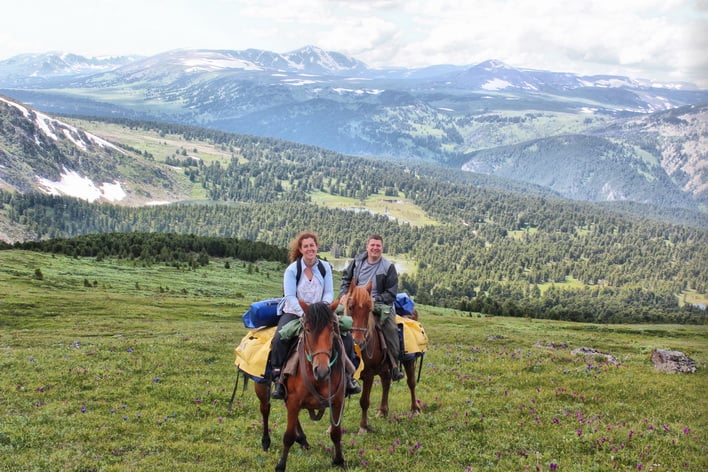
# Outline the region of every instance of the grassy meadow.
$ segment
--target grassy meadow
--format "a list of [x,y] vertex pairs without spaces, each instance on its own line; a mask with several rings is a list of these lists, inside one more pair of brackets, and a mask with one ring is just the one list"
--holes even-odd
[[[252,301],[279,295],[283,267],[273,263],[251,265],[238,261],[212,260],[209,266],[193,270],[121,260],[99,261],[13,250],[0,252],[0,471],[140,471],[273,470],[278,459],[285,422],[285,408],[275,402],[271,418],[273,444],[267,453],[260,449],[261,420],[252,388],[237,392],[232,412],[227,408],[235,381],[234,348],[247,331],[239,318]],[[390,417],[373,419],[374,433],[358,435],[359,406],[357,396],[345,405],[343,451],[350,470],[357,471],[636,471],[708,471],[707,327],[671,325],[601,325],[477,316],[437,308],[418,306],[431,343],[424,359],[418,395],[423,414],[410,415],[408,390],[403,382],[393,385]],[[331,450],[326,421],[312,422],[305,412],[300,416],[312,447],[308,452],[292,447],[287,470],[330,471]],[[649,357],[654,348],[677,349],[692,357],[700,367],[695,374],[666,374],[653,370]],[[588,358],[571,355],[571,349],[586,346],[614,356],[620,363],[612,365],[599,356]],[[375,387],[374,406],[381,390]]]

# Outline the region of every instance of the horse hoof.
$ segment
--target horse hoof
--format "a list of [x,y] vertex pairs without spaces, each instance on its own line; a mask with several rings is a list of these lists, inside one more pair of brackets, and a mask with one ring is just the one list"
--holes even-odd
[[304,450],[309,450],[311,446],[310,445],[306,440],[301,442],[300,443],[301,449]]
[[366,434],[372,432],[373,430],[372,428],[367,426],[368,427],[360,427],[359,430],[359,434]]
[[332,466],[336,466],[342,468],[342,469],[346,469],[346,463],[343,458],[338,458],[340,459],[333,459],[332,464]]

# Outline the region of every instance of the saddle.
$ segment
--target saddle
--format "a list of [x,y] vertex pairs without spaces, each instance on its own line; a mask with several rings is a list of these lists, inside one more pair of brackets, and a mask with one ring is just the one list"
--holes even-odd
[[[297,375],[298,371],[298,364],[299,366],[297,351],[298,353],[298,345],[304,341],[304,336],[300,334],[297,341],[291,347],[281,374],[290,375]],[[356,370],[355,366],[346,354],[346,350],[339,336],[339,344],[338,348],[339,354],[344,360],[345,370],[347,374],[353,374]]]

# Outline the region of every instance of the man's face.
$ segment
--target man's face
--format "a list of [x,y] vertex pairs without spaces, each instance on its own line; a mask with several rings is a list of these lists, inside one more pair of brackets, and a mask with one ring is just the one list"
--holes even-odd
[[376,261],[382,257],[383,245],[382,241],[375,239],[370,239],[367,243],[366,249],[369,260]]

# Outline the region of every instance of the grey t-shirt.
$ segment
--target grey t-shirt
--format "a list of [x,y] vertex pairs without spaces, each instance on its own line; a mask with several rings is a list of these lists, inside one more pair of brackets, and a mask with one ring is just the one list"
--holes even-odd
[[363,261],[358,268],[357,285],[366,285],[371,279],[372,283],[372,296],[375,297],[378,293],[378,289],[375,276],[378,268],[381,263],[381,259],[374,264],[369,264],[367,259]]

